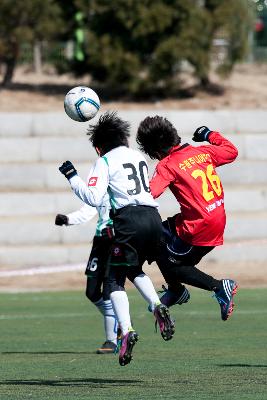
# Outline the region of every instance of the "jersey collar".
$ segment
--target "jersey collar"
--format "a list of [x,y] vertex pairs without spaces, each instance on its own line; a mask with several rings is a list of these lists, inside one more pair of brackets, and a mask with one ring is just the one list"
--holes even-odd
[[185,144],[172,147],[169,153],[170,154],[174,153],[175,152],[179,151],[189,146],[188,142],[187,144],[186,142]]

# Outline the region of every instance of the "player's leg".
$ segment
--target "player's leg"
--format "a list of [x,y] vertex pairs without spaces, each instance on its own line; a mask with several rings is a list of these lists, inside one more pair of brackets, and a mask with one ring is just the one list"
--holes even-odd
[[177,236],[175,226],[175,218],[171,217],[162,223],[163,229],[163,240],[161,243],[161,250],[157,262],[162,273],[170,289],[171,290],[178,295],[181,295],[183,290],[181,283],[187,284],[206,290],[213,290],[219,283],[219,281],[199,270],[195,267],[205,255],[209,253],[214,247],[194,246],[188,243],[184,242],[181,238]]
[[[128,277],[136,286],[142,295],[151,305],[152,309],[160,302],[154,287],[149,277],[143,274],[142,268],[138,269],[140,264],[145,258],[145,251],[150,248],[150,241],[153,245],[158,242],[162,232],[160,215],[152,207],[138,206],[133,207],[129,206],[117,211],[113,221],[117,246],[114,248],[111,265],[124,265],[124,274],[126,274],[130,271],[134,271],[131,277]],[[138,278],[137,276],[140,271],[140,275]]]
[[165,268],[169,269],[169,274],[175,276],[175,279],[170,280],[168,288],[171,292],[175,292],[176,288],[176,281],[182,282],[201,289],[209,291],[214,291],[216,299],[219,303],[221,310],[221,316],[222,320],[227,320],[230,315],[232,314],[234,305],[233,298],[237,290],[237,285],[235,281],[228,279],[219,280],[205,273],[197,268],[196,266],[206,254],[208,254],[215,247],[201,246],[195,246],[189,245],[176,236],[171,243],[167,244],[167,249],[169,254],[168,261],[170,262],[165,264]]
[[[227,320],[233,312],[234,304],[233,300],[235,295],[237,291],[237,283],[233,280],[229,279],[225,279],[219,280],[205,273],[194,266],[190,265],[179,265],[176,269],[178,279],[187,284],[209,291],[213,291],[215,297],[220,305],[221,315],[221,320]],[[170,286],[170,290],[174,290],[172,284]]]
[[86,291],[86,296],[98,309],[104,318],[104,326],[106,339],[102,345],[97,350],[97,354],[111,354],[116,351],[117,341],[117,320],[113,310],[111,301],[107,293],[107,290],[104,286],[104,277],[108,252],[111,243],[109,239],[95,236],[92,249],[86,269],[87,280]]
[[120,327],[122,336],[121,341],[121,346],[119,350],[119,362],[121,366],[124,366],[131,362],[132,358],[132,351],[135,344],[138,341],[139,337],[137,333],[133,328],[131,324],[130,310],[128,297],[125,288],[125,283],[127,271],[127,265],[125,258],[124,246],[120,244],[114,243],[111,250],[111,255],[109,260],[107,281],[110,293],[110,297],[114,311]]
[[190,299],[190,293],[188,289],[182,284],[178,281],[176,285],[168,285],[168,288],[164,285],[162,285],[162,289],[160,299],[161,303],[167,306],[168,307],[170,307],[174,305],[181,305],[187,303]]
[[169,218],[162,222],[162,234],[160,243],[159,250],[156,254],[156,262],[164,278],[166,283],[168,284],[168,289],[162,284],[163,293],[160,299],[162,303],[169,307],[170,307],[176,304],[181,305],[188,302],[190,298],[190,294],[188,289],[180,282],[175,273],[175,269],[173,267],[173,263],[169,262],[170,252],[167,246],[173,242],[173,238],[177,236],[176,234],[175,221],[175,216]]
[[165,287],[165,285],[161,285],[163,290],[160,299],[162,303],[169,307],[177,304],[181,305],[188,302],[190,298],[190,294],[188,290],[178,279],[173,268],[173,264],[169,261],[168,256],[169,256],[166,245],[165,243],[161,243],[159,255],[158,253],[157,257],[156,262],[166,283],[168,284],[168,288]]
[[[162,231],[161,224],[161,220],[157,210],[151,207],[135,206],[137,207],[126,207],[117,211],[114,217],[113,222],[116,240],[112,253],[112,258],[110,264],[111,269],[109,273],[112,304],[122,330],[122,345],[119,356],[119,361],[121,365],[125,365],[131,361],[132,357],[132,350],[134,345],[138,339],[138,335],[132,328],[127,294],[124,290],[124,285],[127,273],[127,269],[131,269],[140,265],[140,257],[154,245],[158,242]],[[149,300],[153,308],[159,300],[156,292],[150,279],[144,275],[137,274],[132,280],[139,277],[135,282],[139,289]],[[168,308],[160,304],[155,307],[161,306],[166,312],[162,318],[167,319]]]
[[127,276],[133,283],[143,297],[148,303],[155,316],[156,320],[159,325],[161,334],[164,340],[170,340],[173,336],[175,330],[174,323],[171,319],[168,308],[161,303],[157,293],[151,280],[142,270],[142,266],[145,260],[152,260],[156,250],[159,246],[162,233],[162,229],[161,220],[157,210],[149,207],[133,207],[131,218],[132,222],[131,225],[134,226],[135,234],[129,242],[135,252],[136,259],[134,259],[134,252],[131,257],[131,247],[126,249],[129,258],[135,260],[135,265],[132,261],[132,266],[128,270]]

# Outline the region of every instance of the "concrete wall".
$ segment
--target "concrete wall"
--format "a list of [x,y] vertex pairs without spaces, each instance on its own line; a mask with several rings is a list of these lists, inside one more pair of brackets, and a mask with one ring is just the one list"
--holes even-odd
[[[83,226],[75,227],[57,227],[53,224],[56,213],[66,213],[81,207],[82,203],[72,194],[68,183],[58,170],[58,166],[68,158],[74,162],[81,176],[85,179],[90,166],[97,157],[86,136],[87,123],[80,123],[72,121],[63,113],[0,113],[0,245],[0,267],[85,262],[88,256],[95,227],[95,220]],[[198,126],[205,125],[226,135],[239,148],[239,158],[235,163],[222,167],[218,171],[225,188],[225,202],[228,218],[225,235],[226,245],[215,250],[211,257],[215,261],[232,261],[247,260],[255,262],[267,262],[267,111],[209,111],[205,110],[185,111],[147,110],[149,111],[123,111],[118,114],[131,122],[132,128],[131,144],[135,147],[135,133],[138,125],[145,116],[158,114],[167,117],[175,124],[184,141],[191,143],[192,134]],[[177,204],[169,191],[159,199],[161,213],[163,218],[178,212]],[[149,162],[150,171],[153,171],[154,163]]]

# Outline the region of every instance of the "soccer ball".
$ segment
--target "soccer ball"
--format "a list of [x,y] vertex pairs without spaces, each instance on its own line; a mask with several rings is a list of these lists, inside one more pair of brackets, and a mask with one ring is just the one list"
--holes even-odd
[[78,86],[70,90],[66,95],[64,101],[64,108],[67,115],[72,119],[76,121],[83,122],[87,121],[93,118],[97,113],[100,107],[100,101],[98,96],[95,91],[88,87]]

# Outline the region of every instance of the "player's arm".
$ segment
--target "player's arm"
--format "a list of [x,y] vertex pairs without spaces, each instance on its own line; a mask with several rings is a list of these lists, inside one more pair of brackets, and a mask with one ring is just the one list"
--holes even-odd
[[211,146],[207,146],[207,150],[211,156],[215,166],[219,166],[230,163],[234,161],[238,155],[238,151],[236,147],[229,140],[224,137],[218,132],[212,131],[204,126],[199,128],[195,131],[193,136],[193,140],[197,142],[208,141]]
[[109,181],[108,176],[108,167],[103,159],[99,158],[96,162],[90,173],[87,184],[78,176],[77,171],[71,162],[69,161],[64,162],[59,168],[60,172],[69,180],[71,187],[75,194],[85,203],[93,207],[100,206],[102,202],[104,196],[107,191]]
[[78,210],[77,210],[66,215],[61,214],[57,214],[55,220],[55,225],[59,225],[60,226],[64,225],[68,226],[75,225],[79,225],[87,222],[91,220],[97,213],[96,207],[92,207],[86,204],[85,205]]
[[71,213],[67,214],[68,220],[68,225],[77,225],[85,223],[89,221],[94,218],[97,214],[97,209],[94,207],[93,207],[86,204],[78,210]]
[[89,221],[94,218],[97,214],[97,209],[94,207],[93,207],[86,204],[78,210],[75,211],[71,213],[67,214],[68,220],[68,225],[77,225],[85,223]]
[[161,195],[174,179],[174,177],[167,167],[164,163],[160,162],[156,167],[154,174],[150,182],[150,188],[152,196],[155,198],[159,197]]

